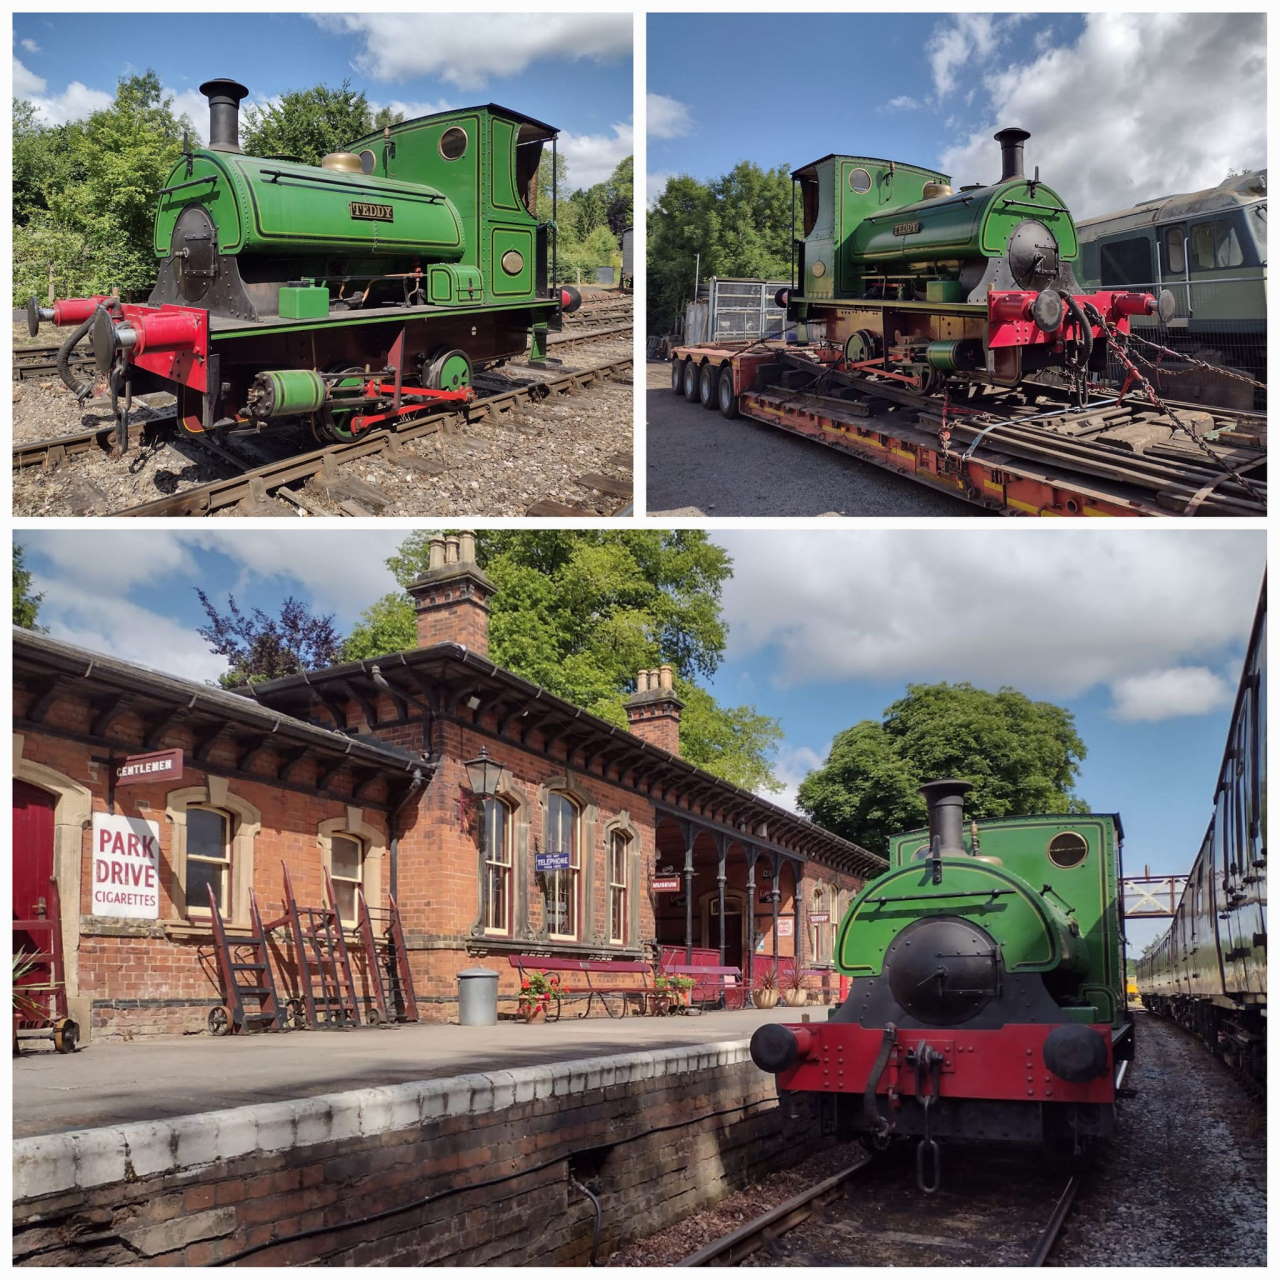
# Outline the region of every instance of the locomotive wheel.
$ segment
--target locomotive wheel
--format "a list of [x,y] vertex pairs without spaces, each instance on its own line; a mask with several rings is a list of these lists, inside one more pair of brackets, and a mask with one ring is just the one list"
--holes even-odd
[[[335,409],[325,405],[313,417],[313,432],[324,442],[349,442],[357,438],[357,433],[351,429],[350,422],[356,411],[352,409]],[[363,386],[366,374],[360,367],[349,367],[330,371],[345,375],[333,384],[333,388],[359,388]]]
[[674,393],[681,394],[683,390],[684,368],[689,361],[676,358],[671,361],[671,388]]
[[210,1009],[207,1020],[210,1034],[217,1037],[222,1037],[230,1034],[233,1026],[230,1010],[225,1006],[221,1005]]
[[713,410],[717,407],[718,393],[718,380],[719,369],[708,362],[701,366],[699,373],[699,401],[705,409]]
[[56,1051],[61,1054],[73,1053],[77,1050],[79,1031],[78,1023],[68,1017],[55,1025],[53,1033],[53,1042]]
[[471,363],[466,353],[459,349],[440,348],[432,357],[424,368],[425,386],[433,389],[448,390],[459,390],[472,385],[473,372]]
[[699,396],[700,368],[690,357],[685,363],[683,385],[683,393],[686,401],[692,404],[698,402]]
[[739,397],[733,393],[733,372],[731,367],[727,365],[721,369],[717,389],[717,398],[719,410],[722,416],[730,420],[738,418],[740,414]]

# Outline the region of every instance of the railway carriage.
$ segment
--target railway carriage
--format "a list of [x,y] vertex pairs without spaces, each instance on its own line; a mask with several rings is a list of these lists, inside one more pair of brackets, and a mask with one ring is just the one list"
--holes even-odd
[[554,288],[555,225],[536,216],[538,160],[557,135],[553,127],[495,104],[446,112],[389,126],[310,166],[290,158],[246,156],[239,147],[238,109],[248,89],[230,80],[212,80],[200,87],[211,103],[209,147],[186,148],[158,197],[153,230],[158,279],[145,305],[102,296],[27,305],[32,335],[43,320],[74,328],[58,356],[62,379],[81,400],[91,392],[69,367],[77,343],[91,336],[97,368],[107,375],[121,421],[132,394],[165,389],[178,395],[180,424],[189,432],[254,431],[283,420],[305,420],[321,439],[344,440],[430,404],[468,398],[474,371],[525,354],[545,359],[547,331],[580,301],[575,290]]

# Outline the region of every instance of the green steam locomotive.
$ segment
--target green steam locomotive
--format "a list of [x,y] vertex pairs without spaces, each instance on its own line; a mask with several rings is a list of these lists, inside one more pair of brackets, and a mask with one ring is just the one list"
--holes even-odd
[[391,125],[310,166],[289,158],[244,156],[239,146],[238,105],[249,90],[231,80],[211,80],[200,87],[210,102],[209,146],[186,149],[159,195],[153,228],[158,278],[146,305],[103,296],[27,305],[32,335],[43,320],[74,328],[59,354],[59,372],[71,391],[83,400],[91,389],[70,370],[70,355],[90,334],[98,370],[108,375],[118,411],[134,393],[164,389],[178,395],[178,419],[187,431],[254,431],[284,419],[306,419],[321,439],[346,440],[434,402],[467,399],[475,370],[523,355],[545,359],[547,331],[578,305],[577,291],[554,289],[554,222],[540,222],[536,213],[538,161],[558,135],[553,127],[494,104],[451,111]]

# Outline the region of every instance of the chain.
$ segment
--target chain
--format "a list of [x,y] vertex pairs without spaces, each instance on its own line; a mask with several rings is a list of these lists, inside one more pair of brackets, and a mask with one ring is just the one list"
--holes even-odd
[[1176,428],[1189,437],[1215,466],[1234,479],[1258,502],[1265,505],[1265,497],[1248,478],[1222,461],[1207,441],[1191,426],[1182,420],[1173,409],[1164,403],[1150,383],[1129,356],[1123,334],[1090,303],[1085,302],[1085,308],[1091,322],[1099,326],[1107,334],[1117,358],[1146,394],[1152,405],[1169,418]]
[[[1266,390],[1266,384],[1243,374],[1207,362],[1141,337],[1131,332],[1128,336],[1128,341],[1148,347],[1160,354],[1194,366],[1194,369],[1176,370],[1160,370],[1167,376],[1185,376],[1193,372],[1195,368],[1204,369],[1228,378],[1243,382],[1256,388]],[[1134,351],[1134,357],[1154,369],[1155,365]]]

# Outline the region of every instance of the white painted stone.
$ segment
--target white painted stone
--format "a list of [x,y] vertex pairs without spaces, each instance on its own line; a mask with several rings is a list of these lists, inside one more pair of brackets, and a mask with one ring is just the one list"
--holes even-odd
[[126,1151],[124,1135],[119,1128],[102,1128],[76,1132],[71,1135],[76,1164],[75,1175],[76,1186],[84,1187],[99,1186],[123,1180],[126,1174]]
[[484,1073],[490,1084],[492,1091],[492,1110],[496,1112],[511,1107],[515,1101],[515,1077],[512,1071],[506,1070],[498,1070]]
[[331,1136],[331,1110],[332,1096],[320,1096],[312,1098],[301,1099],[289,1104],[293,1109],[296,1128],[295,1145],[301,1147],[330,1140]]
[[326,1095],[326,1100],[329,1105],[330,1113],[329,1130],[325,1141],[352,1139],[360,1136],[360,1100],[365,1091],[355,1091],[341,1094]]
[[252,1111],[255,1121],[257,1145],[260,1150],[267,1152],[289,1149],[297,1144],[297,1108],[294,1102],[278,1102],[260,1105],[247,1109]]
[[433,1080],[427,1083],[420,1096],[420,1118],[422,1123],[443,1116],[447,1111],[448,1080]]
[[143,1178],[167,1172],[175,1168],[177,1160],[171,1125],[165,1121],[147,1121],[124,1126],[122,1130],[126,1144],[128,1159],[136,1178]]
[[218,1159],[217,1129],[215,1124],[211,1124],[205,1116],[193,1115],[174,1118],[168,1122],[176,1139],[176,1167],[180,1169],[209,1164]]
[[75,1154],[69,1135],[55,1134],[23,1139],[13,1142],[13,1192],[15,1199],[31,1198],[69,1189],[75,1185]]
[[384,1090],[389,1095],[387,1131],[395,1132],[417,1126],[420,1116],[422,1088],[419,1084],[410,1084]]
[[217,1121],[217,1148],[219,1158],[226,1162],[259,1150],[256,1108],[245,1107],[225,1110],[208,1119]]
[[359,1133],[367,1137],[378,1136],[391,1130],[392,1098],[392,1089],[376,1087],[360,1091],[354,1096],[358,1103],[358,1119]]

